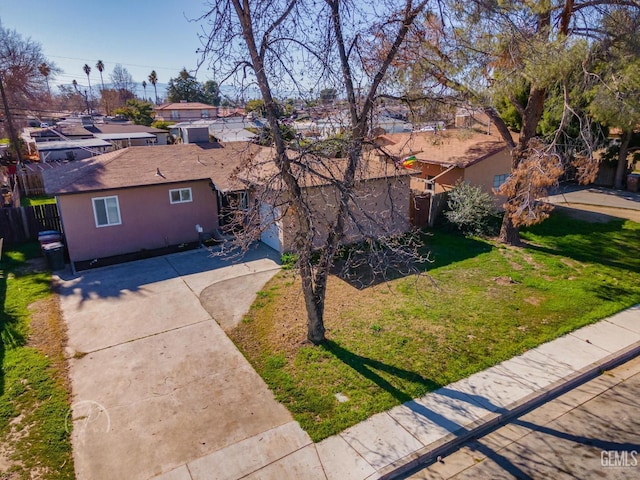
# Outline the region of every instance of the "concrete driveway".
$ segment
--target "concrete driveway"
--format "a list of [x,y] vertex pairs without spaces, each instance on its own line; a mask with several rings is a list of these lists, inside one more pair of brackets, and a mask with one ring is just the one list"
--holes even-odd
[[[256,293],[278,269],[274,251],[260,246],[236,263],[220,258],[212,258],[206,250],[198,250],[83,272],[78,275],[60,274],[61,309],[68,328],[68,349],[73,396],[72,437],[76,474],[79,480],[122,479],[148,479],[272,429],[285,427],[304,437],[288,411],[276,401],[262,380],[230,341],[216,321],[216,298],[220,299],[220,314],[230,326],[252,302]],[[199,297],[206,288],[208,311],[203,307]],[[243,288],[238,290],[237,283],[241,276]],[[233,292],[227,291],[228,280]]]
[[602,187],[592,186],[564,185],[557,193],[544,199],[544,200],[568,211],[578,218],[583,220],[606,222],[618,218],[624,218],[640,223],[640,193],[617,190]]

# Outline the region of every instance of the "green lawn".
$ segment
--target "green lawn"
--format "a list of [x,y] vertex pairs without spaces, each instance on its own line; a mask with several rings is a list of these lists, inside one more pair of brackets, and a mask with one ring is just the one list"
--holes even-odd
[[[246,318],[230,335],[269,386],[315,441],[336,433],[370,416],[498,363],[542,343],[640,302],[640,224],[618,221],[601,224],[584,223],[555,213],[549,220],[522,233],[528,245],[523,248],[496,246],[493,242],[436,231],[425,237],[426,248],[432,252],[433,263],[428,266],[428,276],[408,277],[360,290],[335,277],[330,278],[325,318],[328,342],[319,348],[305,343],[305,316],[298,280],[292,272],[282,272],[266,285]],[[337,392],[347,397],[347,402],[336,401]]]
[[[11,465],[6,478],[30,479],[35,474],[42,479],[74,479],[74,473],[70,442],[66,419],[69,408],[69,400],[61,355],[60,339],[54,336],[49,346],[36,345],[30,337],[31,314],[27,307],[31,302],[51,300],[50,283],[51,277],[48,272],[34,272],[29,264],[29,259],[40,255],[37,243],[25,245],[18,249],[7,248],[3,253],[0,265],[0,299],[2,306],[0,326],[0,444],[4,447],[0,452]],[[46,312],[47,317],[55,313],[49,307]],[[5,472],[0,472],[0,478],[4,478]],[[47,331],[45,336],[50,336],[52,332]]]

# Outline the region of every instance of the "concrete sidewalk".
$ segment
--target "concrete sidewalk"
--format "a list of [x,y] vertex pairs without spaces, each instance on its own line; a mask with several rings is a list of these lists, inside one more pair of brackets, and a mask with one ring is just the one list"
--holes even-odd
[[640,354],[640,305],[530,350],[524,354],[373,417],[317,444],[312,443],[307,435],[289,424],[266,431],[179,467],[155,478],[161,480],[248,479],[286,479],[363,480],[399,477],[418,466],[429,462],[473,437],[483,434],[500,424],[590,379],[622,362]]

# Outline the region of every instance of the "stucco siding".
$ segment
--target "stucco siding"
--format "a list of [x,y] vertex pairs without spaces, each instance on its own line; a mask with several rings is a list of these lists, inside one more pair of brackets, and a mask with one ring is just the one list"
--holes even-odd
[[[510,174],[511,158],[509,150],[506,149],[482,161],[472,165],[466,168],[464,174],[464,179],[472,185],[478,186],[485,192],[493,194],[494,176],[499,175]],[[506,199],[502,196],[496,196],[496,205],[501,205]]]
[[[80,261],[164,247],[198,241],[198,236],[194,225],[200,224],[206,232],[218,227],[216,196],[206,181],[113,190],[98,192],[61,195],[58,199],[71,261]],[[94,215],[92,198],[117,196],[120,211],[121,225],[97,227]],[[191,188],[192,202],[170,204],[169,189]]]
[[[394,178],[369,180],[360,184],[356,190],[357,205],[351,205],[351,210],[354,218],[349,218],[347,222],[343,244],[355,243],[367,237],[378,237],[393,234],[400,234],[405,232],[410,228],[409,219],[409,203],[410,199],[409,176]],[[313,246],[320,247],[327,237],[330,227],[334,223],[338,207],[338,201],[336,192],[331,186],[305,188],[305,194],[312,211],[314,227],[319,231]],[[282,252],[294,251],[295,243],[296,221],[293,212],[289,211],[282,220]]]

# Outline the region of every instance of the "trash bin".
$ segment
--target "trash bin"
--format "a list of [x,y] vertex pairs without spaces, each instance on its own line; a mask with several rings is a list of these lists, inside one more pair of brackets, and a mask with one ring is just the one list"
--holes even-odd
[[631,174],[627,176],[627,190],[633,192],[638,192],[639,183],[640,179],[640,174]]
[[48,230],[46,231],[42,231],[38,233],[38,240],[40,244],[41,248],[45,245],[50,243],[59,242],[61,241],[61,235],[59,231],[55,230]]
[[65,264],[64,247],[63,243],[59,242],[53,242],[42,245],[42,249],[47,262],[48,267],[53,271],[61,270],[65,268]]

